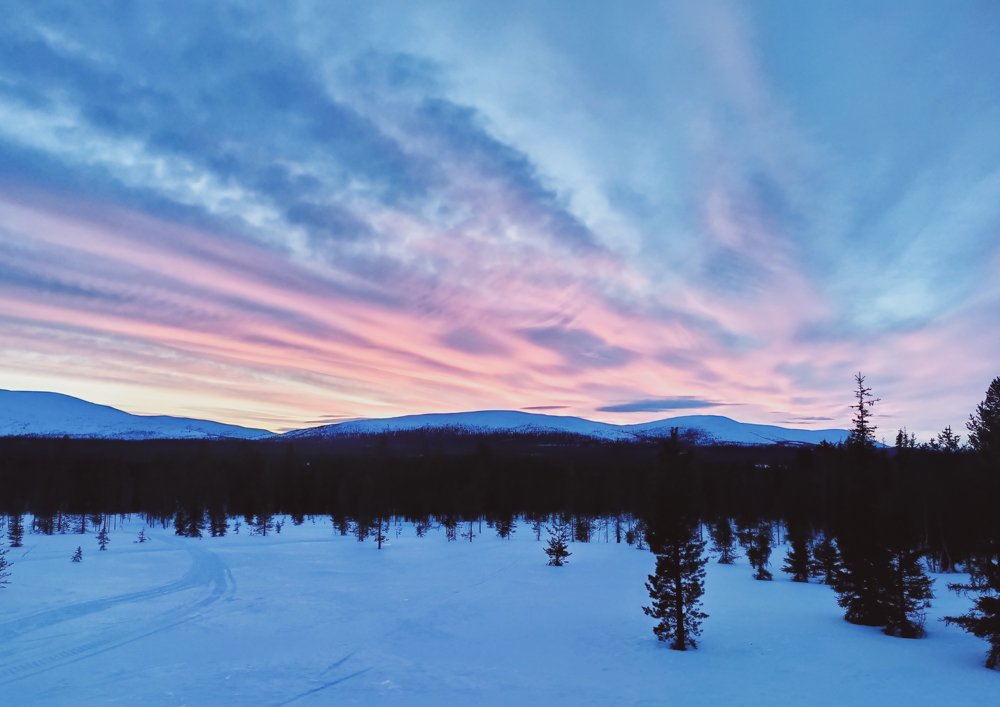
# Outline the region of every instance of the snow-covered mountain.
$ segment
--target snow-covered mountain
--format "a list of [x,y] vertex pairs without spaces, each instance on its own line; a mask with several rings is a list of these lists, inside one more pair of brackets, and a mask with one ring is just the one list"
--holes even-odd
[[[473,433],[565,433],[606,440],[626,440],[666,437],[675,426],[683,433],[691,433],[704,442],[740,444],[817,444],[825,440],[834,443],[844,440],[848,433],[841,429],[810,430],[746,423],[715,415],[683,416],[630,425],[618,425],[574,417],[504,410],[424,414],[389,418],[357,420],[286,432],[285,438],[329,438],[352,435],[427,429],[455,429]],[[202,420],[165,416],[140,416],[59,393],[0,390],[0,436],[27,435],[49,437],[140,439],[212,439],[216,438],[261,439],[273,436],[269,431]]]
[[664,437],[676,426],[681,433],[691,432],[706,442],[741,444],[770,444],[774,443],[815,444],[825,441],[836,443],[846,439],[848,432],[840,429],[808,430],[740,422],[723,416],[707,415],[683,416],[630,425],[618,425],[588,420],[583,418],[503,410],[413,415],[391,418],[358,420],[293,431],[285,433],[285,437],[302,438],[329,437],[399,431],[453,428],[471,432],[546,433],[567,433],[608,440],[621,440]]
[[0,390],[0,436],[12,436],[25,435],[51,437],[142,439],[199,439],[222,438],[255,439],[270,436],[271,432],[210,421],[166,416],[145,416],[135,415],[107,406],[95,404],[73,397],[56,393],[43,392]]

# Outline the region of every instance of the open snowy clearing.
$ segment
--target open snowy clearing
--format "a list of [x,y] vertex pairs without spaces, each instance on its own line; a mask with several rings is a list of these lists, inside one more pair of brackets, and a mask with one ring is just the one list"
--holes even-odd
[[[941,615],[965,611],[969,601],[946,590],[950,576],[937,576],[926,640],[907,641],[844,622],[829,587],[793,584],[778,573],[775,582],[754,582],[744,560],[733,566],[707,565],[705,609],[709,614],[698,650],[680,654],[657,642],[640,607],[649,601],[643,583],[654,564],[651,553],[611,542],[573,543],[567,567],[546,567],[542,546],[523,524],[509,541],[497,539],[490,528],[474,524],[475,538],[448,543],[441,529],[419,539],[408,524],[379,552],[374,543],[336,535],[325,519],[298,526],[286,522],[280,534],[252,538],[247,527],[224,538],[178,539],[170,529],[147,529],[148,544],[133,543],[141,523],[115,529],[108,552],[98,552],[94,535],[25,536],[25,547],[10,550],[12,584],[0,592],[0,690],[5,704],[296,705],[345,704],[425,705],[470,704],[699,705],[808,704],[813,705],[992,704],[1000,693],[1000,674],[981,667],[987,644],[937,620]],[[68,561],[77,544],[84,547],[83,563]],[[777,548],[771,563],[778,567],[786,549]]]

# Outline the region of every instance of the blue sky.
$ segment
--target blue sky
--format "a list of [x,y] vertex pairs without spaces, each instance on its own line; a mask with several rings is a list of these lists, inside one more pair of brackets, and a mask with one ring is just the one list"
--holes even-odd
[[903,424],[927,437],[949,423],[958,429],[999,370],[1000,256],[1000,7],[991,2],[719,2],[379,3],[34,3],[11,9],[0,33],[0,315],[3,388],[57,390],[137,411],[195,415],[280,429],[313,419],[491,408],[545,408],[622,422],[709,411],[758,422],[845,427],[854,372],[861,370],[882,399],[880,426],[888,438]]

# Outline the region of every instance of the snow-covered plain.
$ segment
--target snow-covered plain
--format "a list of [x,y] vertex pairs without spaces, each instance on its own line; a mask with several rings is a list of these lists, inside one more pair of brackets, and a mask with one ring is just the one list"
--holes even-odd
[[[780,576],[773,582],[754,582],[744,560],[733,566],[708,565],[705,608],[709,614],[699,650],[679,653],[656,641],[640,608],[648,599],[642,583],[654,565],[651,553],[613,542],[572,543],[568,566],[551,568],[530,528],[522,524],[510,540],[498,540],[491,529],[474,524],[475,539],[447,542],[441,529],[419,539],[407,524],[383,549],[335,534],[326,518],[298,526],[286,522],[280,535],[250,536],[246,525],[224,538],[177,539],[169,528],[148,530],[149,543],[133,543],[141,523],[128,523],[113,531],[109,551],[99,553],[94,535],[25,536],[24,548],[11,549],[12,583],[0,592],[0,693],[9,705],[563,705],[992,705],[1000,694],[1000,674],[981,667],[986,644],[938,621],[939,616],[964,610],[968,601],[945,590],[948,576],[936,577],[937,598],[929,615],[927,639],[907,641],[844,622],[829,587],[795,584]],[[77,544],[85,550],[82,564],[68,561]],[[783,547],[771,559],[779,566]]]

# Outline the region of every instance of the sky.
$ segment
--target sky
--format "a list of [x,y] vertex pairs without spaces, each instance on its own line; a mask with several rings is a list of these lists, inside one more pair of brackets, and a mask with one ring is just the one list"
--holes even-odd
[[629,423],[685,414],[719,414],[746,421],[812,428],[849,427],[854,374],[861,371],[877,396],[877,434],[890,440],[903,425],[925,439],[950,424],[959,432],[1000,367],[1000,4],[987,0],[944,2],[604,2],[555,0],[551,2],[20,3],[6,8],[0,30],[0,388],[62,392],[134,412],[184,415],[280,430],[353,418],[485,409],[525,409]]

